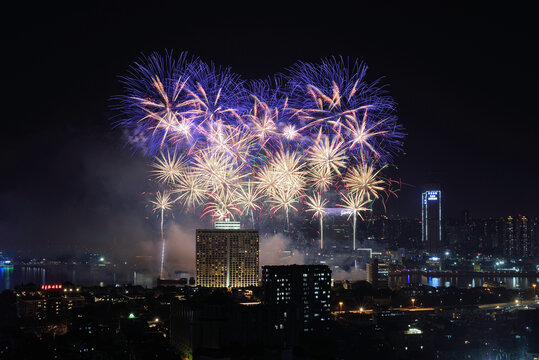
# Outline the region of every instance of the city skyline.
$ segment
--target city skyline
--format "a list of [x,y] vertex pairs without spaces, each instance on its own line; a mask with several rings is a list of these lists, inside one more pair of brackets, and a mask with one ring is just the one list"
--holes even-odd
[[0,148],[3,155],[0,197],[0,359],[17,359],[304,359],[539,359],[539,152],[535,142],[537,63],[536,16],[531,4],[400,2],[326,3],[322,6],[264,3],[241,5],[230,2],[106,2],[11,2],[4,6],[5,90]]
[[[315,35],[303,32],[301,23],[286,23],[287,15],[279,19],[286,24],[270,36],[267,32],[269,26],[256,24],[249,18],[244,19],[251,30],[247,35],[239,26],[228,29],[224,35],[238,40],[224,45],[204,41],[221,23],[206,25],[206,30],[175,37],[173,30],[167,37],[156,40],[149,34],[131,34],[126,30],[133,21],[146,15],[130,8],[132,20],[124,19],[114,24],[104,21],[107,12],[115,16],[123,10],[114,6],[106,10],[98,7],[85,14],[74,9],[45,10],[29,14],[30,24],[17,35],[37,51],[35,56],[27,56],[31,47],[14,44],[27,71],[20,75],[25,80],[13,82],[21,85],[42,77],[51,89],[30,102],[29,110],[22,113],[24,121],[9,124],[10,128],[2,133],[4,153],[15,152],[19,158],[35,158],[35,167],[31,171],[42,175],[38,182],[14,157],[7,156],[7,168],[20,169],[4,180],[1,196],[4,205],[0,229],[5,248],[34,249],[36,244],[46,244],[47,249],[58,250],[93,246],[110,249],[116,243],[121,248],[133,241],[140,242],[155,235],[155,228],[146,222],[145,200],[139,195],[147,190],[147,160],[125,148],[125,138],[119,129],[111,129],[110,122],[114,115],[109,100],[119,89],[117,79],[140,54],[158,50],[188,51],[232,69],[250,79],[277,73],[297,60],[316,61],[323,57],[337,55],[365,60],[373,77],[385,76],[390,94],[397,100],[399,120],[406,128],[405,154],[397,160],[398,169],[392,170],[391,177],[413,186],[403,185],[398,198],[392,197],[387,204],[387,214],[418,218],[422,207],[418,199],[423,183],[441,182],[447,202],[444,206],[446,217],[458,217],[461,210],[468,209],[473,217],[504,217],[521,213],[529,217],[537,215],[537,199],[533,164],[535,151],[527,137],[530,132],[505,127],[507,113],[493,110],[490,101],[500,97],[490,85],[503,80],[501,87],[523,89],[524,96],[529,93],[521,73],[536,76],[534,68],[528,66],[535,55],[526,45],[528,38],[525,21],[517,23],[506,33],[494,26],[498,18],[508,19],[502,9],[492,8],[474,18],[457,8],[431,9],[433,17],[425,17],[408,5],[400,10],[367,5],[366,11],[387,17],[401,26],[402,35],[353,27],[338,41],[317,43]],[[254,45],[244,52],[235,51],[256,37],[279,47],[268,58]],[[498,53],[495,40],[522,52],[523,66],[515,67],[516,58]],[[510,110],[524,124],[532,118],[526,104]],[[459,17],[462,25],[450,36],[443,28],[453,16]],[[468,68],[452,50],[465,50],[475,55]],[[495,150],[492,142],[509,141],[506,149],[520,149],[520,156],[511,156],[511,151]],[[398,50],[405,54],[398,65],[387,60],[385,54],[398,55]],[[66,88],[51,74],[63,74],[72,80]],[[79,42],[79,35],[84,33],[82,23],[96,30]],[[446,115],[449,103],[460,109],[456,118]],[[506,187],[508,176],[522,180],[521,186]],[[104,69],[93,66],[108,57],[112,59]],[[433,28],[432,34],[421,34],[421,23]],[[352,39],[364,33],[362,46],[358,48]],[[473,43],[492,30],[476,51]],[[502,68],[510,74],[501,78],[494,71]],[[21,219],[32,220],[33,227],[22,226]],[[515,103],[515,94],[509,93],[507,103]],[[412,35],[413,40],[407,48],[403,40]],[[470,83],[470,90],[457,85],[464,81]],[[121,47],[115,47],[118,38],[126,38]],[[407,23],[402,13],[419,22]],[[63,24],[72,27],[73,31],[63,32]],[[62,19],[47,27],[48,19]],[[45,37],[56,39],[52,44],[42,41]],[[506,170],[500,174],[496,169],[501,163]],[[450,119],[467,125],[452,126]],[[381,46],[384,42],[394,45],[394,49]],[[32,131],[25,131],[21,124],[29,125]],[[434,86],[434,90],[426,92],[426,85]],[[469,33],[476,34],[469,40],[465,40]],[[104,23],[104,28],[96,27],[96,23]],[[165,21],[172,31],[174,24]],[[44,32],[33,31],[39,26]],[[382,215],[383,207],[375,210]]]

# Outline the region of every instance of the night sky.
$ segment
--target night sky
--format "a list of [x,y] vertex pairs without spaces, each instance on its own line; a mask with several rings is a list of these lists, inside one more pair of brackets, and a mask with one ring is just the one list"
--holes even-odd
[[3,56],[11,65],[3,67],[4,89],[1,140],[3,162],[0,222],[0,249],[40,252],[119,246],[148,235],[142,192],[147,191],[147,160],[127,148],[121,129],[112,129],[111,97],[122,91],[118,79],[141,54],[166,50],[187,51],[208,61],[227,66],[247,79],[262,78],[281,71],[298,60],[315,61],[335,54],[367,62],[371,81],[382,76],[397,104],[400,122],[406,128],[405,153],[397,159],[398,170],[391,175],[409,184],[387,203],[387,213],[418,218],[422,184],[435,181],[444,187],[446,215],[456,217],[466,208],[473,217],[504,216],[511,214],[537,215],[538,204],[537,97],[537,41],[536,22],[532,8],[479,7],[433,7],[430,3],[389,7],[369,5],[319,7],[291,10],[266,1],[265,8],[240,9],[180,6],[180,2],[98,4],[89,1],[84,8],[56,7],[49,1],[36,7],[27,3],[3,13],[9,20],[2,25],[5,38]]

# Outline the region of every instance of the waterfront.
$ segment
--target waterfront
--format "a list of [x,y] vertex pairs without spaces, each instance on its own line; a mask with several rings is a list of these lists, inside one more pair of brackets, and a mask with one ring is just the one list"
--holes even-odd
[[56,284],[66,282],[70,282],[74,284],[86,286],[102,286],[114,284],[127,284],[140,285],[144,287],[150,287],[155,286],[155,280],[153,275],[146,272],[141,272],[126,266],[119,267],[113,266],[106,266],[102,267],[79,264],[70,265],[62,264],[60,265],[45,265],[41,266],[31,265],[17,265],[9,267],[0,267],[0,292],[6,289],[11,289],[23,284],[33,283],[39,286],[47,284]]
[[[156,285],[156,275],[146,271],[142,271],[126,266],[110,266],[70,265],[62,264],[60,265],[51,265],[35,266],[17,265],[10,267],[0,267],[0,291],[7,289],[12,289],[22,284],[32,283],[39,285],[52,284],[66,282],[86,286],[104,286],[114,284],[131,284],[146,287],[152,287]],[[454,286],[462,288],[471,287],[481,287],[486,281],[493,282],[502,282],[507,289],[528,289],[533,282],[539,282],[539,277],[515,277],[507,276],[503,277],[455,275],[441,277],[437,276],[428,276],[417,273],[390,276],[389,283],[391,288],[416,284],[422,284],[437,287],[445,287]]]
[[532,283],[539,281],[539,277],[528,277],[506,276],[495,277],[493,276],[483,276],[461,275],[457,276],[453,275],[441,276],[429,276],[418,273],[412,273],[410,274],[392,275],[389,279],[389,286],[393,288],[401,286],[406,286],[410,284],[421,284],[436,287],[446,287],[453,286],[461,288],[468,288],[481,287],[485,282],[496,283],[503,283],[507,289],[525,289],[530,288]]

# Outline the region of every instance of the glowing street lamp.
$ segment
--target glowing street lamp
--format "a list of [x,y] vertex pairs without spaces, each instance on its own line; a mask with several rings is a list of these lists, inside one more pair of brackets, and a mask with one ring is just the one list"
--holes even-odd
[[342,312],[342,309],[343,303],[341,300],[339,303],[340,312]]
[[416,299],[415,298],[411,298],[412,306],[413,307],[415,307],[415,301]]
[[537,284],[535,283],[533,283],[532,286],[533,290],[534,298],[536,297],[536,288]]

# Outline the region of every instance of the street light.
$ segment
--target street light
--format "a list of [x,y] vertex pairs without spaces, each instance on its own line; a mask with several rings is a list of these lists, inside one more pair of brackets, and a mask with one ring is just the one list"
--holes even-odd
[[342,312],[342,309],[343,303],[341,300],[339,303],[340,312]]
[[537,284],[535,283],[533,283],[532,286],[533,290],[534,298],[536,297],[536,291],[535,293]]
[[411,298],[412,306],[413,307],[415,307],[415,301],[416,299],[415,298]]

